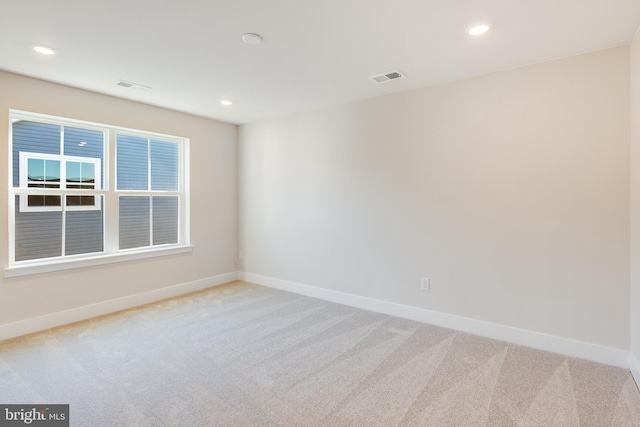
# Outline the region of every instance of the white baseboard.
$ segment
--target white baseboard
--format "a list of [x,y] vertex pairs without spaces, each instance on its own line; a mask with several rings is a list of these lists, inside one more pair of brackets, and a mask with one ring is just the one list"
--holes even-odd
[[633,377],[639,389],[640,389],[640,363],[638,359],[634,354],[633,352],[629,352],[629,366]]
[[288,281],[273,278],[246,272],[238,272],[238,279],[252,283],[304,295],[341,304],[417,321],[528,347],[623,368],[629,369],[629,351],[590,343],[487,322],[420,308],[365,297]]
[[232,282],[237,279],[237,271],[225,274],[219,275],[141,293],[66,310],[2,325],[0,325],[0,341],[7,339],[40,331],[106,314],[134,307],[172,297]]

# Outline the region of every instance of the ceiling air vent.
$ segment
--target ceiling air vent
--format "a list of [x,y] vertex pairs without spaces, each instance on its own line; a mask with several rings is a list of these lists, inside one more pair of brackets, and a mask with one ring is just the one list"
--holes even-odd
[[119,80],[116,84],[116,85],[124,88],[136,90],[141,91],[147,91],[151,89],[151,87],[146,86],[135,83],[122,80]]
[[370,79],[377,83],[382,83],[406,77],[403,73],[398,70],[393,71],[389,72],[383,74],[370,77]]

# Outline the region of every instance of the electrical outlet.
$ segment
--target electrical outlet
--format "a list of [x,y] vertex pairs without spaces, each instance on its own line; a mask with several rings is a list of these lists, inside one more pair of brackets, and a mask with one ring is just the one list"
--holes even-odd
[[241,249],[238,253],[238,258],[239,260],[243,260],[243,255],[244,255],[242,250]]
[[430,291],[430,279],[427,277],[422,277],[421,280],[420,289],[423,291]]

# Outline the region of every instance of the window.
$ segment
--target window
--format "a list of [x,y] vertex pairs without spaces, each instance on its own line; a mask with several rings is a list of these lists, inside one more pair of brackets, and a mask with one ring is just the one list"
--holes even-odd
[[106,262],[122,259],[183,251],[176,249],[189,247],[187,167],[188,139],[16,111],[11,111],[10,165],[12,180],[9,190],[10,252],[9,266],[5,271],[5,276],[68,268],[76,261],[81,265]]
[[122,134],[116,134],[117,166],[117,188],[119,199],[120,236],[119,248],[123,249],[177,243],[178,233],[179,194],[178,189],[178,166],[179,148],[176,142],[165,141]]
[[[100,209],[100,198],[90,194],[93,190],[100,189],[100,175],[96,177],[95,170],[100,171],[101,160],[81,157],[51,155],[19,151],[19,161],[20,188],[76,189],[84,191],[85,195],[67,195],[67,210],[93,210]],[[22,194],[20,198],[20,212],[39,211],[58,211],[62,209],[60,195],[32,194]]]

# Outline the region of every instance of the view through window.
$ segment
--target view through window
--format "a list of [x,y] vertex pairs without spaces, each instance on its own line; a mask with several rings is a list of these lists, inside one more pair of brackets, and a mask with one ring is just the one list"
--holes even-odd
[[10,266],[31,263],[65,261],[76,258],[97,257],[132,251],[148,251],[167,246],[188,245],[187,225],[188,192],[184,177],[188,175],[185,159],[188,143],[187,139],[128,129],[20,112],[11,112],[10,166],[13,178],[9,191],[11,200],[10,221]]

